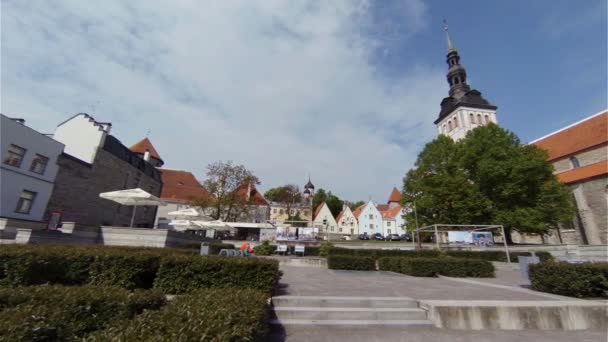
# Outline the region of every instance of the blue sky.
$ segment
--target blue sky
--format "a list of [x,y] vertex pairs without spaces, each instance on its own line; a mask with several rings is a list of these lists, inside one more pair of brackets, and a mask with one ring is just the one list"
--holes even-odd
[[86,2],[75,0],[26,1],[4,0],[2,6],[0,109],[6,115],[25,118],[30,126],[43,132],[52,132],[58,123],[77,112],[88,112],[101,121],[113,121],[115,135],[128,146],[150,133],[150,138],[169,168],[191,170],[202,180],[206,165],[217,160],[232,160],[250,167],[261,179],[263,189],[287,183],[304,184],[309,173],[316,186],[329,189],[346,199],[383,201],[412,165],[421,147],[435,136],[434,122],[442,98],[447,95],[443,17],[447,18],[452,37],[468,72],[470,84],[498,107],[498,122],[527,142],[606,108],[607,13],[606,0],[566,1],[420,1],[274,1],[157,1],[149,0]]

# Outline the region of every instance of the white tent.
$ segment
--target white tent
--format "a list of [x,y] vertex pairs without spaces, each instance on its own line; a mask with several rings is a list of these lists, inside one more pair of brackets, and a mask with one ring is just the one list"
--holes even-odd
[[132,228],[137,207],[138,206],[163,206],[167,204],[161,200],[157,197],[139,188],[130,189],[101,193],[98,195],[102,198],[116,202],[122,205],[134,206],[130,224]]
[[233,227],[229,225],[221,220],[207,221],[202,221],[196,220],[191,222],[195,224],[203,229],[212,229],[216,231],[236,231],[236,228]]
[[[207,216],[201,214],[197,209],[193,208],[185,208],[187,209],[182,209],[175,211],[170,212],[166,215],[172,216],[183,217],[205,217]],[[209,218],[210,221],[213,218]]]
[[169,216],[173,216],[177,218],[169,222],[169,225],[173,226],[174,229],[178,231],[192,230],[196,230],[203,229],[193,221],[213,221],[213,218],[202,214],[195,208],[187,208],[174,211],[168,213]]

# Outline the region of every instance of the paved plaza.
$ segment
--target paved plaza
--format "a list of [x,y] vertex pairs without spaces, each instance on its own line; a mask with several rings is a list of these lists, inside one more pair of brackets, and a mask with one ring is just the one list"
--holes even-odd
[[[338,296],[409,297],[421,300],[480,300],[539,301],[572,300],[576,299],[531,291],[520,286],[522,282],[518,271],[507,265],[497,267],[497,278],[486,279],[418,278],[387,272],[341,271],[317,267],[304,267],[280,266],[284,273],[280,283],[280,295],[305,296]],[[270,341],[331,341],[365,342],[412,341],[490,341],[494,342],[527,341],[573,341],[582,342],[607,340],[607,333],[602,331],[491,330],[470,331],[443,329],[431,327],[329,326],[273,326]]]

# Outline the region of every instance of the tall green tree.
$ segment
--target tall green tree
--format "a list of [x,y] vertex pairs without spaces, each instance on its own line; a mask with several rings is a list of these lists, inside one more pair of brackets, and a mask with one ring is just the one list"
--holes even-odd
[[[414,168],[408,172],[404,180],[404,204],[412,210],[415,201],[419,221],[423,224],[443,223],[452,224],[502,224],[507,232],[507,242],[512,243],[510,234],[511,230],[527,233],[546,234],[559,223],[571,219],[574,214],[574,209],[569,191],[566,186],[560,183],[553,174],[553,167],[547,160],[546,152],[535,146],[522,144],[515,134],[494,124],[489,124],[469,132],[465,138],[456,142],[443,135],[428,144],[420,154]],[[414,221],[414,211],[406,216],[409,225]]]
[[313,197],[313,211],[323,202],[327,204],[331,212],[334,217],[338,215],[342,210],[343,205],[343,201],[338,197],[331,192],[320,188],[315,193]]

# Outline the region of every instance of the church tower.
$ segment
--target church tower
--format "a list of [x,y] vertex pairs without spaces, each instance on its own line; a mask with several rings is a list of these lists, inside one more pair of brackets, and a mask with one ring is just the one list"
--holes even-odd
[[467,82],[467,74],[463,65],[461,64],[458,52],[454,46],[448,31],[447,25],[444,20],[444,30],[446,31],[448,52],[447,57],[448,71],[446,77],[450,87],[449,96],[443,99],[441,103],[441,110],[438,117],[434,123],[437,128],[438,134],[443,134],[448,136],[455,140],[461,139],[465,137],[467,132],[477,127],[485,125],[491,122],[497,123],[496,113],[497,107],[482,97],[481,92],[470,87]]

